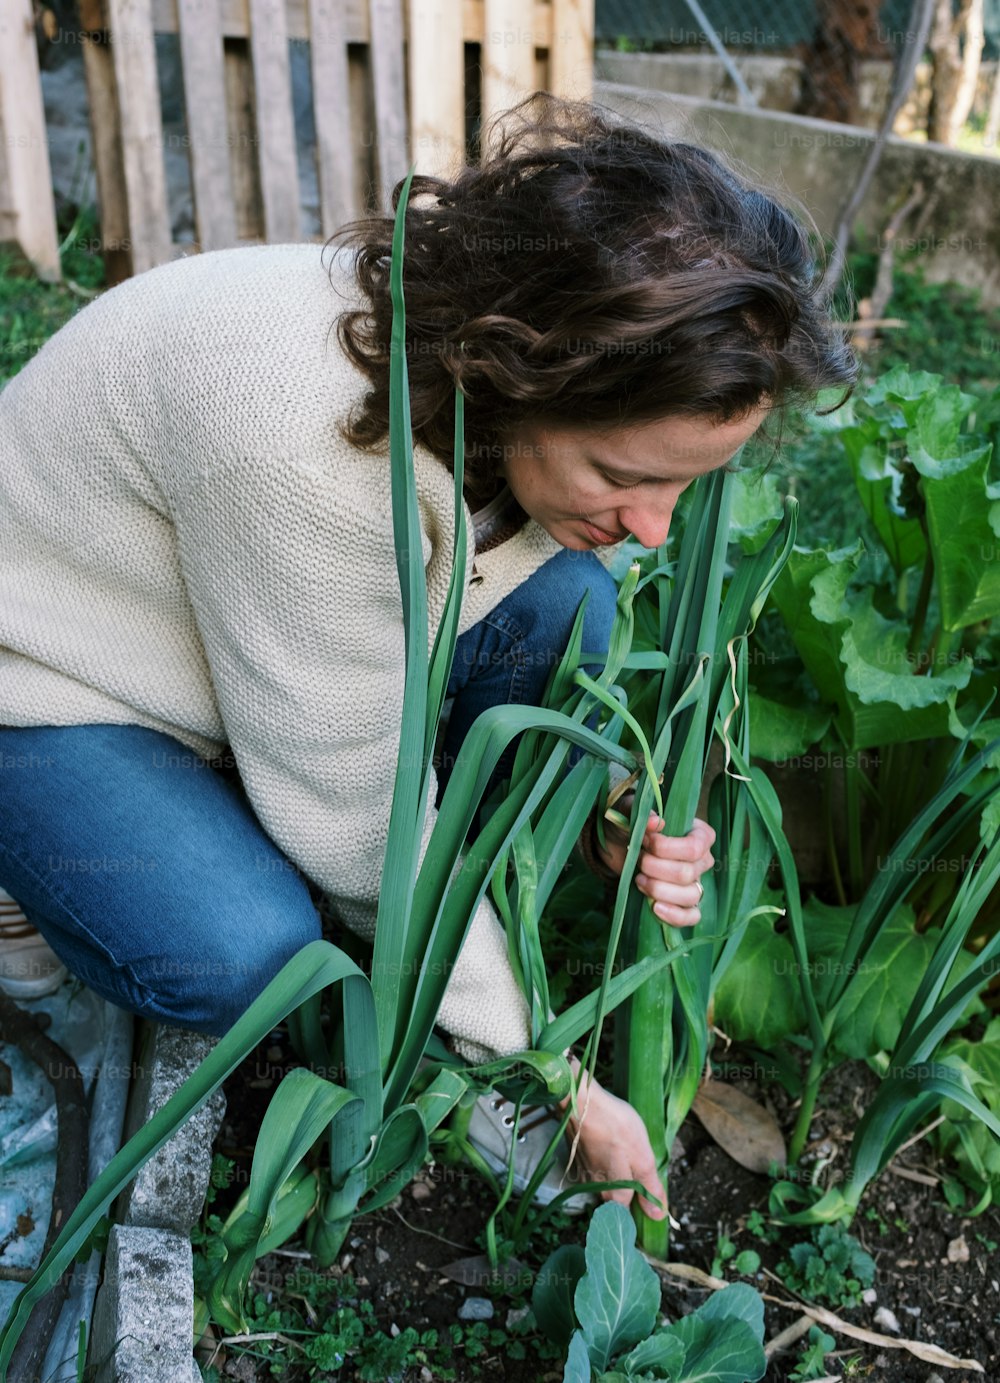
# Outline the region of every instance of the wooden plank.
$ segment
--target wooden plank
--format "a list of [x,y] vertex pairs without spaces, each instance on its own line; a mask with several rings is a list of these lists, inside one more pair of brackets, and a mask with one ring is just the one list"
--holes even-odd
[[112,287],[132,274],[131,245],[120,124],[112,52],[101,6],[91,6],[89,15],[81,5],[81,21],[88,30],[83,43],[83,57],[100,219],[102,254],[107,284]]
[[266,240],[273,243],[298,240],[300,236],[299,191],[290,76],[288,38],[284,0],[249,0],[251,31],[250,44],[253,69],[260,180]]
[[369,47],[374,104],[379,196],[382,210],[389,211],[393,186],[406,175],[408,167],[408,150],[405,78],[403,55],[404,19],[402,0],[369,0],[370,32]]
[[337,0],[308,0],[310,36],[310,63],[322,234],[328,238],[336,228],[359,214],[360,207],[355,195],[353,170],[347,39],[343,12]]
[[452,176],[465,162],[465,111],[464,44],[462,29],[462,10],[455,0],[408,0],[408,58],[410,125],[410,155],[419,172],[435,176]]
[[495,117],[515,104],[535,88],[535,52],[537,33],[533,24],[535,7],[532,0],[484,0],[484,38],[481,51],[482,83],[482,119],[484,130]]
[[236,240],[236,223],[232,197],[226,109],[226,97],[221,30],[218,0],[177,0],[187,124],[191,154],[191,172],[197,237],[202,247],[209,250],[232,246]]
[[[368,44],[370,36],[370,24],[367,0],[330,0],[338,5],[348,44]],[[219,0],[223,37],[247,37],[249,33],[248,0]],[[463,37],[467,43],[482,43],[485,30],[484,0],[451,0],[462,12]],[[309,36],[308,0],[287,0],[287,27],[289,39],[307,40]],[[533,24],[536,47],[549,47],[553,20],[551,4],[544,0],[534,0]],[[178,0],[153,0],[154,26],[156,32],[178,33]]]
[[111,34],[128,211],[133,273],[140,273],[170,258],[171,237],[167,201],[159,91],[152,23],[151,0],[108,0],[108,15]]
[[41,279],[57,282],[61,275],[46,128],[39,73],[31,0],[5,0],[0,7],[0,129],[6,149],[6,173],[9,199],[17,215],[16,238]]
[[549,79],[551,91],[558,96],[584,100],[592,100],[593,88],[595,0],[552,0],[552,27],[549,45]]
[[264,240],[264,218],[258,165],[253,82],[248,41],[244,38],[227,38],[224,42],[224,71],[232,193],[237,235],[240,240]]
[[[455,0],[463,6],[463,35],[465,42],[483,44],[486,32],[486,17],[485,8],[486,0]],[[550,46],[553,20],[552,5],[544,0],[534,0],[531,25],[535,47],[546,49]]]
[[[336,7],[349,43],[368,43],[370,35],[367,0],[329,0]],[[220,21],[224,37],[248,37],[250,32],[249,0],[220,0]],[[310,34],[309,15],[309,0],[286,0],[286,19],[288,38],[298,40],[307,40]],[[154,26],[157,32],[173,33],[178,31],[178,0],[153,0],[154,14]]]
[[370,63],[370,50],[365,46],[351,44],[348,51],[350,119],[353,134],[352,147],[353,183],[356,202],[362,213],[380,209],[376,178],[375,149],[375,122]]

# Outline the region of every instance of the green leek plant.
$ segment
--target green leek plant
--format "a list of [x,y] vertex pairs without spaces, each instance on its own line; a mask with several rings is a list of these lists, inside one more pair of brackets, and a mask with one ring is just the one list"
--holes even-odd
[[[747,687],[747,642],[758,615],[794,544],[797,514],[794,500],[787,504],[782,521],[758,551],[739,562],[724,591],[735,475],[719,471],[697,483],[674,570],[669,569],[662,549],[646,580],[648,648],[638,641],[621,688],[635,708],[630,728],[652,768],[646,782],[637,788],[632,808],[630,854],[637,852],[654,798],[667,835],[682,835],[690,829],[700,795],[713,736],[722,741],[728,765],[739,745],[748,756]],[[700,944],[680,965],[663,969],[636,993],[619,1015],[616,1045],[616,1086],[645,1119],[662,1176],[666,1177],[670,1148],[705,1075],[709,1048],[711,999],[715,987],[735,957],[769,866],[771,850],[739,777],[727,770],[714,783],[709,800],[709,820],[716,830],[716,870],[703,881],[702,920],[694,933]],[[657,920],[648,901],[627,887],[624,874],[616,902],[616,920],[623,928],[623,958],[628,964],[672,954],[688,937]],[[640,1217],[639,1236],[645,1250],[665,1257],[669,1223]]]
[[[577,653],[571,683],[568,660],[550,688],[549,702],[578,710],[597,699],[604,713],[601,733],[628,743],[643,767],[630,777],[636,784],[630,821],[608,804],[607,771],[602,763],[581,758],[511,841],[510,865],[494,874],[493,892],[507,926],[511,958],[531,1004],[535,1046],[557,1051],[565,1017],[550,1024],[545,966],[537,924],[597,794],[599,822],[608,816],[629,830],[629,843],[609,928],[600,989],[584,1001],[590,1035],[582,1060],[592,1071],[604,1018],[624,996],[616,1045],[616,1088],[642,1115],[664,1176],[669,1147],[697,1092],[707,1062],[711,991],[733,961],[772,856],[763,828],[735,775],[723,775],[712,791],[710,813],[717,832],[717,879],[707,879],[702,922],[682,936],[660,922],[632,884],[648,815],[654,804],[670,835],[689,831],[700,795],[712,734],[747,749],[746,646],[754,621],[794,542],[796,510],[791,500],[782,524],[755,554],[743,558],[723,594],[735,475],[718,472],[696,483],[676,566],[661,548],[630,569],[621,585],[618,620],[604,673],[595,681],[581,669],[594,659]],[[640,1240],[646,1250],[664,1257],[668,1226],[638,1213]],[[543,737],[531,735],[519,746],[514,781],[543,753]],[[525,1197],[513,1222],[515,1241],[529,1200]]]
[[[423,1075],[421,1092],[411,1099],[412,1080],[427,1048],[447,979],[496,863],[556,781],[572,742],[597,759],[635,768],[635,756],[584,723],[599,702],[587,693],[578,697],[571,716],[548,708],[497,707],[474,724],[452,773],[421,868],[418,864],[430,782],[431,753],[454,651],[465,572],[466,534],[462,496],[464,446],[462,394],[455,392],[455,561],[448,597],[429,660],[427,607],[413,466],[405,353],[405,311],[402,288],[403,233],[409,178],[398,201],[392,252],[391,427],[392,509],[406,640],[406,678],[401,742],[377,920],[371,979],[343,952],[326,941],[312,942],[287,963],[162,1109],[117,1153],[78,1205],[17,1299],[0,1335],[0,1380],[6,1379],[11,1357],[32,1307],[83,1250],[117,1193],[278,1023],[286,1020],[304,1066],[279,1084],[262,1122],[247,1190],[221,1235],[225,1253],[208,1294],[211,1313],[226,1331],[245,1328],[242,1302],[255,1259],[307,1224],[307,1240],[321,1265],[332,1261],[355,1214],[391,1200],[423,1163],[430,1134],[456,1105],[472,1080],[488,1084],[514,1072],[522,1092],[547,1101],[571,1093],[571,1074],[562,1052],[594,1023],[596,1005],[580,1003],[541,1032],[536,1048],[467,1072],[439,1060]],[[517,783],[468,854],[463,845],[494,767],[513,738],[537,728],[559,734],[562,742]],[[605,1005],[620,1001],[657,966],[639,965],[618,976]],[[558,675],[571,680],[572,651]],[[328,1079],[331,1069],[344,1073],[341,1082]],[[324,1028],[324,1005],[335,1021]]]

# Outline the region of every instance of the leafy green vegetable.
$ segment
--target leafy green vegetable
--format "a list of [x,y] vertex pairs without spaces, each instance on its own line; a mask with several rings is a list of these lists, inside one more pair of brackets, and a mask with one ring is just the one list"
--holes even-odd
[[766,1049],[773,1049],[792,1033],[801,1031],[805,1017],[800,987],[796,978],[796,961],[788,935],[775,931],[776,917],[762,911],[750,919],[734,965],[724,975],[715,992],[715,1022],[728,1036],[738,1041],[750,1041]]
[[[904,904],[890,914],[864,958],[857,962],[840,1003],[830,1039],[833,1050],[845,1057],[864,1059],[892,1049],[898,1039],[905,1014],[932,959],[939,933],[917,931],[912,907]],[[813,981],[818,1002],[824,1010],[837,981],[845,974],[842,956],[856,909],[829,906],[814,898],[805,903],[803,910],[808,940]]]
[[656,1275],[635,1248],[636,1231],[632,1218],[613,1203],[608,1203],[595,1210],[587,1236],[585,1273],[575,1288],[574,1304],[591,1361],[599,1369],[605,1368],[613,1357],[648,1336],[653,1328],[660,1299],[659,1282]]
[[[944,1101],[941,1110],[944,1121],[935,1132],[936,1145],[955,1167],[976,1198],[976,1209],[981,1210],[1000,1199],[1000,1139],[985,1124],[966,1109],[952,1101]],[[996,1117],[1000,1119],[1000,1016],[991,1020],[978,1041],[964,1035],[946,1043],[942,1049],[942,1059],[960,1065],[974,1090]]]
[[[756,1383],[765,1373],[763,1301],[747,1284],[735,1284],[716,1293],[691,1314],[674,1323],[656,1327],[660,1295],[658,1279],[635,1246],[635,1230],[627,1211],[618,1203],[605,1203],[595,1211],[587,1236],[584,1275],[575,1283],[574,1308],[579,1325],[570,1338],[563,1383],[589,1383],[594,1376],[601,1381],[659,1379],[672,1383]],[[546,1262],[536,1281],[532,1304],[540,1327],[565,1348],[564,1292],[578,1266],[557,1250]]]

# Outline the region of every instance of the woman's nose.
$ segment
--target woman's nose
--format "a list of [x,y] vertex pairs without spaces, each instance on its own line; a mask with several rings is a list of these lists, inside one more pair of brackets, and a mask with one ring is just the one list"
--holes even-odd
[[669,533],[673,509],[672,505],[666,509],[657,509],[648,507],[636,508],[619,512],[620,523],[645,547],[654,548],[665,542]]

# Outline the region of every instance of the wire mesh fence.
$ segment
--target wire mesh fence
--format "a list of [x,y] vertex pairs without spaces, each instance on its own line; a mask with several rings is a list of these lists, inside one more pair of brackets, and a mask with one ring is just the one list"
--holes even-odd
[[[893,68],[915,26],[919,0],[737,0],[596,0],[596,38],[599,48],[694,57],[714,54],[721,66],[713,95],[788,109],[821,119],[876,126],[888,102]],[[981,0],[982,58],[989,66],[1000,56],[1000,0]],[[902,132],[925,122],[929,97],[926,81],[904,115]],[[984,67],[978,104],[983,110],[989,103],[989,72]],[[783,79],[777,78],[763,59],[785,59]],[[961,23],[966,0],[952,0],[957,25]]]
[[[837,4],[827,0],[700,0],[699,9],[726,46],[740,52],[786,52],[811,43],[825,22],[831,22],[842,30],[846,42],[855,41],[863,47],[865,57],[885,56],[900,47],[911,24],[912,0],[891,0]],[[598,42],[613,43],[621,39],[644,45],[698,48],[708,43],[707,28],[696,19],[686,0],[596,0],[596,35]],[[985,0],[986,57],[996,57],[1000,46],[1000,0]]]

